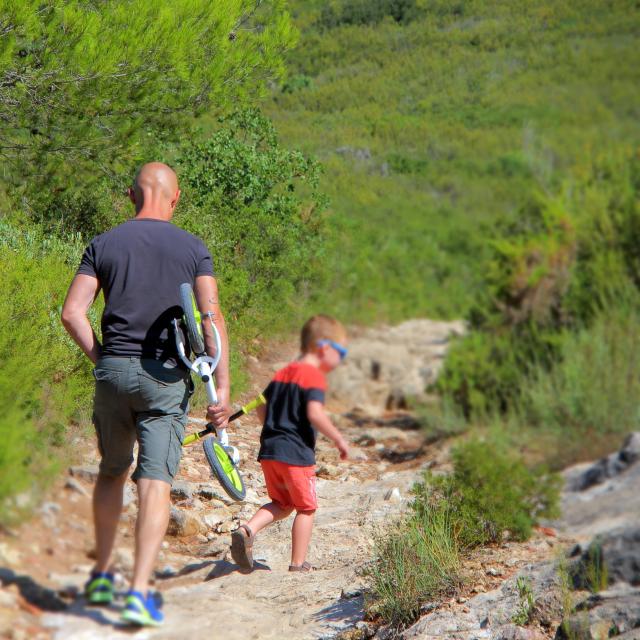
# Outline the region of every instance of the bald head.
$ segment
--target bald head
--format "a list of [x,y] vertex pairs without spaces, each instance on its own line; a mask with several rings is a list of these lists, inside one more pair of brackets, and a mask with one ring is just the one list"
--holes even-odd
[[130,192],[130,196],[136,208],[137,217],[149,217],[170,220],[180,195],[177,177],[174,171],[164,163],[154,162],[143,165],[136,176],[133,186]]

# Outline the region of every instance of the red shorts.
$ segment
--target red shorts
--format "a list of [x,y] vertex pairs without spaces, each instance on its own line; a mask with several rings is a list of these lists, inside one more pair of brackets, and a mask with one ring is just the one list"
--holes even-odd
[[265,478],[268,494],[272,501],[284,509],[293,508],[297,511],[313,511],[317,509],[315,466],[301,466],[291,465],[280,461],[264,459],[260,461]]

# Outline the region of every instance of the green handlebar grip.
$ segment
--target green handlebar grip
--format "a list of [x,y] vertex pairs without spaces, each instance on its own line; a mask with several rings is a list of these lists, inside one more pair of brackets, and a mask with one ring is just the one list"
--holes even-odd
[[199,437],[198,433],[192,433],[184,438],[183,442],[183,446],[186,446],[191,444],[199,439]]
[[250,402],[242,407],[242,413],[247,414],[263,404],[266,404],[266,400],[263,394],[261,394]]
[[244,406],[239,410],[232,415],[230,417],[228,421],[232,422],[238,418],[249,413],[258,407],[266,403],[266,399],[262,393],[253,400]]

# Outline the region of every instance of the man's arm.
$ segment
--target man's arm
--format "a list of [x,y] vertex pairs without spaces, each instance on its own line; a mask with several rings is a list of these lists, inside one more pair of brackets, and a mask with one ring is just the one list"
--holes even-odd
[[339,451],[341,460],[348,459],[349,447],[347,442],[342,435],[334,425],[326,413],[323,404],[316,400],[310,400],[307,405],[307,416],[312,425],[321,433],[334,442]]
[[61,318],[63,325],[69,334],[91,361],[95,364],[100,354],[101,347],[90,323],[87,314],[89,309],[95,300],[100,290],[100,285],[97,278],[83,274],[77,274],[71,284],[62,309]]
[[[221,357],[215,372],[216,388],[219,402],[217,406],[209,406],[206,417],[217,426],[222,426],[231,413],[230,404],[229,347],[225,321],[219,303],[217,283],[213,276],[196,276],[194,292],[198,306],[203,316],[210,311],[213,315],[213,321],[220,334],[221,348]],[[203,327],[206,351],[209,355],[214,356],[216,351],[214,335],[209,323],[204,320]]]

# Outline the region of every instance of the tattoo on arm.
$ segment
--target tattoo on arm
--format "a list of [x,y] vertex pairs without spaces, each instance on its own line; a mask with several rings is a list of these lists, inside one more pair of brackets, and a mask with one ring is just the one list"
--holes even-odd
[[208,298],[208,302],[213,305],[219,305],[218,300],[217,298],[212,296]]

